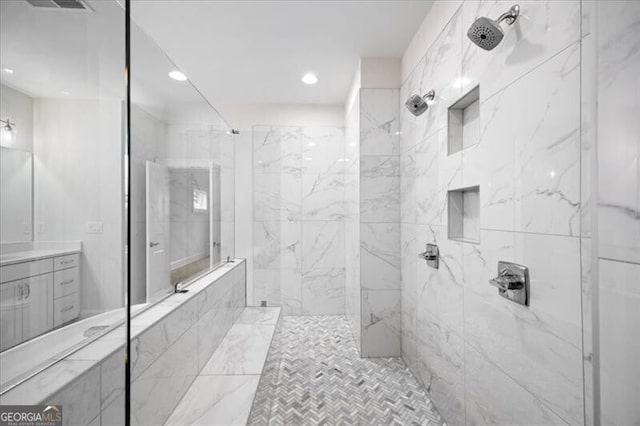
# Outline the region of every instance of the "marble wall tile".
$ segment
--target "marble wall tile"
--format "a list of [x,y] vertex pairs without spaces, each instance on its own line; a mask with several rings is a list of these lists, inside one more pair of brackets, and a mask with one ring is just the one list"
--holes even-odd
[[344,141],[344,129],[335,127],[303,127],[301,136],[302,146],[302,160],[301,164],[302,172],[306,174],[331,173],[340,174],[344,173],[346,164]]
[[640,419],[640,407],[637,402],[640,398],[640,342],[637,338],[640,333],[640,286],[637,281],[640,276],[640,265],[636,264],[600,259],[598,263],[599,271],[599,317],[600,355],[599,364],[600,370],[601,420],[602,424],[636,424]]
[[462,8],[462,30],[464,34],[462,40],[462,74],[465,91],[480,84],[481,94],[486,99],[529,71],[580,39],[580,1],[522,1],[518,3],[521,9],[519,18],[513,26],[503,25],[505,36],[501,43],[490,52],[485,51],[474,44],[466,37],[466,32],[476,18],[483,16],[495,19],[510,8],[512,4],[501,1],[464,1]]
[[400,151],[399,140],[399,89],[360,89],[360,119],[359,123],[360,137],[360,156],[399,155]]
[[447,227],[441,227],[421,225],[417,225],[417,237],[416,244],[434,243],[438,245],[440,253],[440,264],[438,269],[431,268],[424,262],[418,262],[416,275],[417,283],[417,302],[418,306],[417,321],[436,321],[442,326],[456,332],[459,336],[463,336],[463,292],[462,243],[447,239]]
[[438,191],[438,163],[440,146],[446,135],[443,131],[437,134],[427,138],[415,146],[415,200],[416,204],[415,223],[424,224],[442,224],[446,217],[446,192]]
[[[480,104],[480,126],[481,138],[479,144],[462,151],[463,179],[463,186],[480,185],[480,225],[482,229],[509,230],[514,230],[515,196],[514,175],[515,177],[513,139],[511,134],[507,134],[505,129],[511,129],[509,120],[513,118],[509,104],[502,100],[508,98],[506,91],[502,91]],[[516,97],[510,98],[515,101]]]
[[[358,207],[355,203],[358,185],[353,167],[359,163],[357,156],[358,148],[353,126],[349,126],[349,151],[345,146],[345,129],[338,127],[311,127],[253,126],[254,157],[254,212],[254,284],[250,291],[252,302],[258,304],[262,299],[275,306],[282,306],[285,315],[298,315],[302,313],[302,267],[308,273],[321,274],[320,270],[345,267],[344,219],[357,214]],[[349,167],[349,192],[347,197],[347,181],[345,173]]]
[[254,173],[258,174],[267,173],[276,173],[299,174],[301,170],[302,143],[301,141],[302,129],[298,127],[272,126],[253,126],[253,151]]
[[541,401],[528,392],[517,382],[477,351],[470,345],[465,345],[465,376],[466,398],[468,402],[466,406],[466,424],[471,425],[504,424],[520,424],[525,423],[531,425],[567,425],[566,421],[559,417]]
[[198,317],[201,318],[212,308],[219,305],[221,298],[228,295],[234,284],[234,274],[225,274],[210,285],[203,291],[198,294]]
[[302,182],[300,175],[288,174],[266,174],[260,175],[256,174],[254,177],[254,221],[299,221],[301,218],[301,204]]
[[235,322],[244,310],[247,305],[247,291],[246,268],[246,261],[240,267],[235,268],[232,274],[233,282],[231,306],[233,310],[233,321]]
[[[197,356],[185,356],[185,353],[197,354],[197,335],[196,328],[192,327],[165,352],[141,375],[132,382],[131,404],[132,424],[156,424],[164,423],[198,374]],[[161,393],[157,389],[166,389]],[[148,397],[153,394],[153,398]]]
[[[578,238],[523,234],[495,231],[483,231],[480,245],[465,244],[463,250],[465,285],[464,302],[465,340],[486,358],[499,361],[499,367],[507,374],[570,424],[580,424],[583,418],[583,393],[580,300],[580,256]],[[488,284],[488,280],[497,275],[497,264],[499,260],[513,261],[530,267],[531,291],[530,306],[524,307],[510,302],[500,297],[496,289]]]
[[360,262],[361,266],[360,279],[361,289],[378,290],[400,289],[400,223],[361,223],[360,228]]
[[108,357],[100,364],[101,385],[100,395],[101,403],[101,407],[105,407],[112,403],[117,398],[124,393],[125,383],[124,359],[125,355],[124,347]]
[[400,290],[362,290],[362,328],[361,355],[364,357],[381,357],[400,356],[400,342],[401,338],[400,321]]
[[344,224],[340,222],[330,221],[319,221],[315,222],[303,222],[302,226],[303,258],[302,264],[305,269],[344,267]]
[[402,223],[400,232],[401,276],[401,341],[402,357],[413,372],[417,371],[417,349],[416,332],[417,286],[417,279],[416,275],[418,258],[417,254],[423,250],[422,247],[418,247],[416,240],[416,224],[410,224]]
[[122,393],[111,403],[107,406],[103,406],[100,416],[101,425],[106,426],[125,426],[125,408],[124,393]]
[[321,269],[318,268],[310,270],[304,270],[302,274],[302,314],[307,315],[341,315],[345,314],[345,269],[341,268]]
[[360,179],[359,183],[360,189],[360,216],[361,222],[398,222],[400,213],[400,162],[398,156],[360,156]]
[[422,72],[421,83],[421,95],[432,89],[436,92],[435,100],[423,114],[415,119],[415,136],[419,142],[436,133],[447,126],[449,106],[462,96],[461,67],[462,28],[461,23],[462,14],[458,10],[450,20],[426,53],[423,68],[413,72]]
[[428,391],[437,409],[446,420],[447,424],[458,425],[465,425],[465,388],[464,342],[461,336],[441,326],[438,321],[433,321],[420,317],[417,323],[417,342],[418,354],[417,361],[419,378]]
[[233,312],[229,305],[231,302],[231,292],[227,292],[226,294],[219,298],[214,306],[201,317],[197,324],[197,330],[198,346],[197,351],[198,369],[201,370],[219,346],[227,332],[233,323]]
[[593,284],[598,281],[593,275],[595,269],[593,266],[593,243],[592,238],[580,238],[581,273],[582,337],[584,404],[585,412],[585,426],[592,426],[595,424],[594,387],[594,351],[593,336],[594,308],[593,310],[594,297]]
[[253,306],[260,306],[261,301],[267,301],[268,306],[281,306],[284,315],[299,315],[302,311],[302,275],[301,270],[281,268],[268,270],[262,269],[255,269],[254,274],[254,297]]
[[197,312],[198,304],[197,298],[194,298],[179,309],[175,310],[168,316],[162,319],[157,325],[146,330],[131,340],[131,362],[132,380],[138,377],[176,342],[197,320]]
[[416,215],[416,159],[415,150],[404,153],[400,158],[400,168],[401,172],[400,177],[400,223],[415,223]]
[[302,226],[301,222],[254,222],[254,267],[257,269],[275,269],[279,268],[296,269],[301,267],[302,263]]
[[346,214],[345,209],[345,177],[341,175],[321,174],[314,175],[304,175],[302,178],[302,220],[343,220]]
[[[541,66],[508,88],[509,95],[516,96],[520,104],[523,98],[528,100],[526,104],[526,113],[519,114],[511,120],[511,125],[518,130],[513,138],[515,151],[514,163],[516,172],[515,179],[515,229],[530,232],[548,233],[560,235],[579,235],[580,227],[580,55],[579,44],[574,44],[568,49]],[[510,99],[502,97],[503,105],[510,105]]]
[[[598,109],[597,94],[597,44],[595,34],[583,38],[581,45],[581,163],[581,221],[581,236],[592,237],[594,217],[593,202],[597,202],[596,176],[594,172],[597,168],[597,113]],[[597,2],[583,1],[583,31],[591,32],[590,28],[585,30],[584,15],[593,16],[593,12],[588,9],[595,9]]]
[[100,367],[95,367],[83,375],[73,383],[47,399],[43,404],[59,405],[63,405],[63,425],[86,425],[94,418],[100,414],[101,399],[100,396]]
[[640,90],[640,65],[639,36],[640,10],[636,2],[614,1],[598,5],[597,72],[597,96],[598,180],[598,201],[599,257],[640,263],[640,137],[640,119],[640,100],[638,94]]
[[531,284],[530,297],[530,310],[535,308],[536,319],[542,327],[549,330],[575,348],[581,348],[582,335],[581,330],[581,280],[580,257],[580,243],[578,238],[535,234],[516,233],[516,263],[529,267]]

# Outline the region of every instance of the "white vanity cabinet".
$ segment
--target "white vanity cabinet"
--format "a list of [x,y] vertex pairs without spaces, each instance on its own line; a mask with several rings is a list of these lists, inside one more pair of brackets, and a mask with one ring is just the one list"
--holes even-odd
[[0,284],[0,351],[1,351],[20,343],[22,340],[22,316],[21,291],[22,281],[18,281]]
[[53,319],[53,277],[51,273],[23,279],[22,316],[22,341],[27,340],[37,336],[53,328],[54,324]]
[[0,267],[0,351],[9,348],[75,319],[79,316],[79,254],[73,254],[34,260],[27,260]]

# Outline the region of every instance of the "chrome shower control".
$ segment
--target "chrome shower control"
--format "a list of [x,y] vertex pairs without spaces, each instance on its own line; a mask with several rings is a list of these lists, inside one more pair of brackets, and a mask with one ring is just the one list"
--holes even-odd
[[527,267],[510,262],[498,261],[498,276],[490,280],[489,283],[498,289],[498,293],[503,297],[513,302],[523,305],[528,306],[529,302],[529,272]]
[[428,243],[426,246],[426,251],[419,254],[419,257],[426,261],[428,265],[436,269],[440,268],[439,267],[439,249],[437,245]]

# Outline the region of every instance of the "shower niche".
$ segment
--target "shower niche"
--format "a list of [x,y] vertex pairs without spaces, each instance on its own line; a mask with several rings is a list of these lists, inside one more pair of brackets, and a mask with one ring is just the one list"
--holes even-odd
[[465,188],[448,191],[448,239],[472,243],[479,243],[480,235],[479,204],[479,186]]
[[448,155],[451,155],[477,144],[480,138],[480,122],[479,99],[479,86],[477,86],[452,105],[448,108]]

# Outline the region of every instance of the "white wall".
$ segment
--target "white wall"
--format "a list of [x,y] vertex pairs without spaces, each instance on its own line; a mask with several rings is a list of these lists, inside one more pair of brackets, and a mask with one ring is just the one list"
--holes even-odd
[[[82,241],[83,247],[81,271],[81,315],[85,316],[120,307],[123,302],[123,184],[122,102],[118,100],[81,100],[37,99],[34,103],[34,184],[36,241]],[[102,222],[103,233],[93,234],[88,232],[88,222]]]

